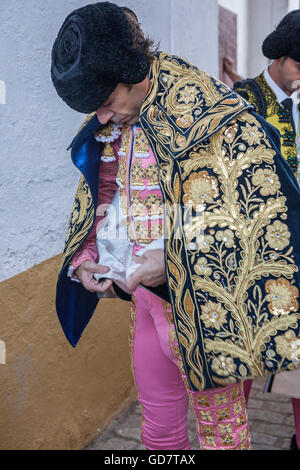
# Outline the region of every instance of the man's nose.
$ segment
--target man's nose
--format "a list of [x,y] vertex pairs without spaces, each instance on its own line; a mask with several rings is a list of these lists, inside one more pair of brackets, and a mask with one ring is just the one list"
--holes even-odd
[[113,112],[107,109],[103,108],[99,108],[96,112],[99,122],[104,125],[106,124],[110,121],[114,114]]

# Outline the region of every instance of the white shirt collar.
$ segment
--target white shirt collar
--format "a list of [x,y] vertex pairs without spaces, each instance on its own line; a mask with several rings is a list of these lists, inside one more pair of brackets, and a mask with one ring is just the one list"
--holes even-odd
[[282,103],[286,98],[290,98],[275,82],[272,78],[270,74],[268,69],[267,68],[264,72],[264,76],[267,82],[272,89],[276,96],[279,103]]

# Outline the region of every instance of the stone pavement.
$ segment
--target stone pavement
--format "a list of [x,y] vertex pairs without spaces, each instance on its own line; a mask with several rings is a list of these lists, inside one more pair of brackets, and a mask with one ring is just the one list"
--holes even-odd
[[[290,445],[290,440],[295,431],[293,413],[291,402],[289,398],[273,394],[263,394],[265,379],[256,379],[253,383],[247,407],[250,424],[253,450],[288,450]],[[115,418],[85,450],[144,450],[140,440],[141,418],[141,408],[136,400],[130,406]],[[199,449],[198,442],[195,430],[196,426],[193,411],[189,411],[188,422],[189,434],[192,450]]]

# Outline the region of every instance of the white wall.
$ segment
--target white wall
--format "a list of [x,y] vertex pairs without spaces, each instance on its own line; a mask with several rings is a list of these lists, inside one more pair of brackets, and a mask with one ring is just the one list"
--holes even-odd
[[[50,61],[52,44],[64,19],[71,11],[93,1],[73,0],[1,0],[0,55],[0,77],[1,85],[0,108],[0,231],[1,235],[0,252],[0,281],[19,273],[40,262],[61,252],[79,174],[72,164],[66,148],[83,119],[82,115],[71,110],[58,98],[51,82],[50,73]],[[119,0],[117,4],[129,6],[136,11],[145,30],[155,39],[161,41],[161,49],[181,55],[213,74],[218,74],[217,0]]]
[[[170,51],[175,54],[184,57],[210,74],[218,77],[219,73],[218,50],[218,0],[171,0],[170,5],[171,21],[170,34],[171,38]],[[166,0],[160,0],[163,4]],[[153,0],[149,3],[153,4]],[[161,26],[163,29],[163,21]]]
[[291,10],[299,9],[300,7],[300,1],[298,0],[289,0],[288,11],[293,11]]
[[263,56],[261,48],[262,48],[262,44],[267,35],[273,31],[280,21],[288,12],[288,7],[289,3],[288,0],[248,0],[249,9],[248,10],[249,19],[248,40],[249,47],[248,52],[249,64],[248,75],[251,77],[258,75],[268,64],[268,60]]
[[125,4],[136,12],[144,30],[150,36],[160,41],[160,49],[183,57],[210,74],[218,76],[218,0],[117,0],[114,2],[121,6]]

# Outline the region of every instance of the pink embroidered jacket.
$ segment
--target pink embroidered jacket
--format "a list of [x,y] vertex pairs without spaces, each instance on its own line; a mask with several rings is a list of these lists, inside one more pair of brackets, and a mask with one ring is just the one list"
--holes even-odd
[[[134,252],[152,241],[162,236],[163,204],[161,191],[159,185],[159,179],[158,168],[151,148],[141,127],[137,126],[124,127],[120,138],[111,143],[106,144],[100,160],[99,171],[98,209],[104,204],[110,204],[117,188],[120,192],[121,209],[128,218],[128,237],[135,243]],[[92,230],[72,259],[72,272],[73,274],[83,261],[90,260],[98,263],[99,257],[96,241],[97,229],[104,216],[103,211],[97,210],[96,219]]]

